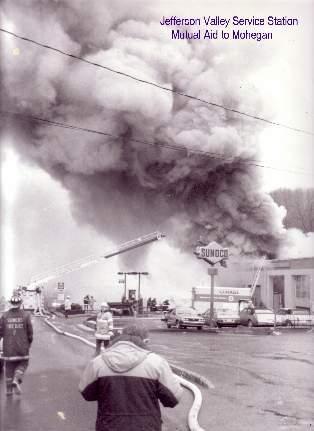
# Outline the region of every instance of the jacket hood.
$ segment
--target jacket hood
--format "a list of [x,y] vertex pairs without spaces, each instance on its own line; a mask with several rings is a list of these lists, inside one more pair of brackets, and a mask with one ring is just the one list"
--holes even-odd
[[109,348],[102,354],[102,358],[108,367],[113,371],[117,373],[123,373],[128,371],[134,368],[142,362],[150,353],[150,351],[145,350],[131,342],[127,341],[119,341]]

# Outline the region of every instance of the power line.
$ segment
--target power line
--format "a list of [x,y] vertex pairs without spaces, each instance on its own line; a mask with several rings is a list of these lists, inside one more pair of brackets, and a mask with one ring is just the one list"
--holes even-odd
[[19,39],[53,51],[88,64],[128,78],[138,82],[152,86],[193,100],[230,112],[269,124],[305,134],[313,135],[313,132],[290,126],[277,122],[272,121],[267,119],[224,106],[220,104],[216,103],[176,90],[164,86],[132,75],[92,61],[88,60],[84,58],[64,51],[54,47],[17,34],[9,31],[0,27],[0,31]]
[[[167,148],[175,151],[179,151],[188,154],[194,154],[213,159],[224,160],[228,162],[235,162],[246,165],[250,165],[263,168],[287,172],[297,174],[310,175],[312,174],[302,171],[296,171],[278,168],[271,166],[263,165],[264,162],[252,159],[242,160],[234,158],[228,158],[217,153],[195,149],[189,149],[185,147],[158,141],[150,142],[134,138],[128,138],[129,141],[143,145],[156,147],[157,146]],[[93,129],[85,128],[73,125],[67,123],[63,123],[43,118],[10,111],[0,110],[0,114],[10,117],[14,117],[22,121],[34,122],[38,122],[42,123],[46,126],[50,126],[68,129],[101,135],[115,139],[125,139],[125,137],[119,135],[115,135],[107,132]],[[111,144],[106,142],[105,144],[109,145]]]

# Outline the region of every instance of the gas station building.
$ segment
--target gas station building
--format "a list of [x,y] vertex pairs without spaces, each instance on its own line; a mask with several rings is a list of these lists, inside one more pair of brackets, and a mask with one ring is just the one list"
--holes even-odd
[[278,260],[272,260],[266,261],[261,271],[258,283],[254,296],[254,301],[256,305],[263,304],[276,310],[280,308],[303,308],[310,309],[314,314],[314,256],[307,258],[302,258]]

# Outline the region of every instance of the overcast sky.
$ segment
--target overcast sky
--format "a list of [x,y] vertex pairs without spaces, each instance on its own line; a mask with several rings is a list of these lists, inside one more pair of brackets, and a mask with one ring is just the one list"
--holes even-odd
[[[1,137],[2,187],[2,284],[7,295],[14,285],[27,283],[30,277],[43,270],[52,268],[90,254],[100,254],[114,246],[113,242],[102,236],[86,224],[79,225],[72,215],[70,197],[60,184],[39,167],[26,161],[23,155],[13,149],[11,134],[7,133]],[[236,7],[222,1],[216,3],[198,0],[190,2],[160,0],[157,5],[161,20],[163,15],[191,16],[216,15],[225,16],[240,15],[244,17],[273,15],[298,17],[300,25],[296,28],[281,27],[274,30],[274,40],[254,44],[256,59],[263,58],[264,62],[244,85],[244,91],[256,91],[261,99],[262,111],[265,118],[296,128],[311,131],[313,124],[313,7],[311,1],[269,2],[237,2]],[[314,181],[313,169],[314,163],[313,136],[281,127],[266,125],[256,136],[260,150],[259,162],[265,166],[261,171],[264,190],[268,191],[282,187],[313,187]],[[203,278],[202,267],[198,261],[170,247],[165,240],[146,249],[144,266],[133,269],[150,272],[152,276],[143,282],[143,289],[147,289],[150,295],[154,292],[161,298],[164,291],[178,293],[183,286],[188,296],[191,284]],[[120,298],[121,290],[117,282],[116,271],[127,269],[122,261],[116,258],[105,263],[66,277],[66,285],[75,299],[79,300],[83,293],[93,293],[99,300]],[[12,56],[19,55],[14,40],[5,38],[5,43],[9,43]],[[14,24],[14,15],[10,19]]]

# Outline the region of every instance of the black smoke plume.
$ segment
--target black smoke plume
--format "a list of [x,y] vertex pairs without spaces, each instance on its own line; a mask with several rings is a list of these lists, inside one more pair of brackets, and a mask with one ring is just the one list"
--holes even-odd
[[[111,73],[37,46],[2,35],[2,49],[4,56],[2,95],[7,109],[55,121],[107,132],[120,138],[113,138],[31,122],[11,121],[8,125],[15,130],[16,144],[21,152],[46,170],[71,192],[73,212],[78,222],[91,224],[102,234],[120,241],[158,229],[164,230],[175,245],[184,249],[191,248],[200,237],[205,241],[216,240],[237,254],[276,254],[282,233],[282,214],[270,196],[261,191],[260,169],[249,162],[258,158],[256,139],[261,127],[256,121]],[[253,59],[252,50],[247,47],[235,49],[219,43],[172,41],[159,24],[160,16],[147,7],[147,2],[133,2],[131,8],[126,1],[65,1],[22,0],[4,2],[2,25],[17,33],[149,81],[239,110],[259,115],[263,108],[255,88],[247,83],[264,59]],[[157,143],[180,147],[181,151]],[[210,153],[206,155],[193,152],[199,150]],[[147,142],[154,145],[146,145],[137,141]]]

